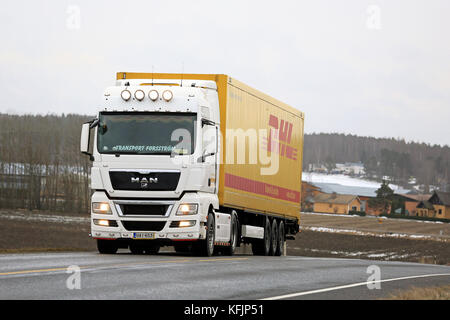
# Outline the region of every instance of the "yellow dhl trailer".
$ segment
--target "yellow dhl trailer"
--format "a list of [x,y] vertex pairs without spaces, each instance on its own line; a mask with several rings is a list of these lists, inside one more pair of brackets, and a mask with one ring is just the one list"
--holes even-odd
[[[101,238],[101,226],[92,225],[92,233],[99,243],[99,252],[126,245],[133,248],[138,227],[127,229],[126,205],[142,213],[149,209],[155,201],[169,201],[169,207],[161,219],[162,230],[140,230],[148,233],[148,244],[153,248],[172,244],[179,251],[191,248],[211,256],[216,249],[232,254],[241,243],[251,243],[254,254],[281,255],[285,248],[285,240],[293,237],[299,229],[303,145],[304,113],[229,76],[220,74],[133,73],[118,72],[116,86],[105,90],[105,105],[98,118],[89,124],[90,128],[107,124],[110,133],[96,132],[93,158],[102,160],[93,167],[104,168],[106,164],[109,169],[100,169],[99,175],[102,181],[101,190],[113,190],[114,196],[94,193],[92,203],[106,203],[117,210],[117,220],[124,219],[122,232],[131,231],[130,239],[115,238],[115,246]],[[116,133],[120,143],[111,138],[110,145],[103,145],[107,133],[113,137],[114,123],[123,126],[128,120],[130,124],[125,134]],[[175,127],[189,133],[189,138],[173,139]],[[134,131],[148,132],[148,136],[137,144]],[[150,152],[145,150],[171,150],[167,154]],[[145,224],[145,214],[133,225]],[[180,143],[170,145],[166,136]],[[86,153],[88,143],[82,144],[82,151]],[[180,149],[181,142],[190,141]],[[115,152],[101,152],[115,148]]]

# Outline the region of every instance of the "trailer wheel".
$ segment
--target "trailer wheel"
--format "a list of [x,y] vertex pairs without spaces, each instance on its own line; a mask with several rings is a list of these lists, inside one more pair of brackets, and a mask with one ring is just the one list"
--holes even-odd
[[238,221],[236,212],[233,210],[231,214],[230,235],[230,246],[225,248],[224,252],[226,255],[233,256],[234,254],[239,241],[239,223]]
[[117,252],[118,248],[117,244],[116,244],[115,240],[109,240],[97,239],[97,248],[100,254],[114,254]]
[[278,247],[278,242],[279,238],[278,233],[278,225],[276,219],[273,219],[271,226],[271,243],[269,253],[269,255],[273,256],[276,255],[276,251]]
[[268,217],[266,217],[264,225],[264,238],[261,240],[257,240],[252,243],[252,251],[254,255],[260,255],[267,256],[270,254],[271,240],[271,225],[270,221]]
[[285,244],[285,230],[283,221],[280,221],[278,228],[278,245],[275,254],[276,256],[280,256],[284,254]]

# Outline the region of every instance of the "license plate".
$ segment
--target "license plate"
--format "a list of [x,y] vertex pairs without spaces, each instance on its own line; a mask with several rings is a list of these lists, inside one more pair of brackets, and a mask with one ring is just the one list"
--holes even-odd
[[143,233],[133,233],[133,238],[136,239],[155,239],[155,233],[141,232]]

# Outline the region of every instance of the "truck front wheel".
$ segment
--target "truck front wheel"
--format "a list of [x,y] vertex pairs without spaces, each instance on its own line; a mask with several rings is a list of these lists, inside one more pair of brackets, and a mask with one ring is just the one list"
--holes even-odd
[[226,250],[224,251],[226,255],[233,256],[235,252],[236,248],[239,244],[239,224],[236,212],[234,210],[231,214],[230,233],[230,245],[224,249]]
[[211,257],[214,253],[215,243],[214,245],[215,239],[215,225],[214,214],[209,212],[207,220],[206,233],[206,239],[204,240],[196,241],[194,249],[196,254],[203,256],[206,256]]
[[109,240],[97,239],[97,246],[99,253],[104,254],[114,254],[117,252],[118,248],[117,243],[116,245],[115,240]]

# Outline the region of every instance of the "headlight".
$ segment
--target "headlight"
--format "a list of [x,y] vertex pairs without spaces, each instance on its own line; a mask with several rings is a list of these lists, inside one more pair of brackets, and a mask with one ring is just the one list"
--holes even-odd
[[158,99],[159,95],[158,91],[155,90],[151,90],[149,93],[149,97],[152,101],[156,101]]
[[140,90],[136,90],[134,94],[135,99],[139,101],[141,101],[145,98],[145,94],[144,91]]
[[95,202],[93,203],[92,204],[92,209],[93,213],[102,214],[112,214],[111,209],[108,203],[104,202]]
[[180,204],[177,211],[176,215],[193,215],[197,214],[198,209],[198,205],[196,204]]
[[170,90],[166,90],[165,92],[164,90],[162,97],[163,95],[163,99],[167,102],[168,102],[173,98],[173,94]]
[[123,100],[128,101],[131,97],[131,92],[128,90],[126,89],[121,92],[121,96]]

